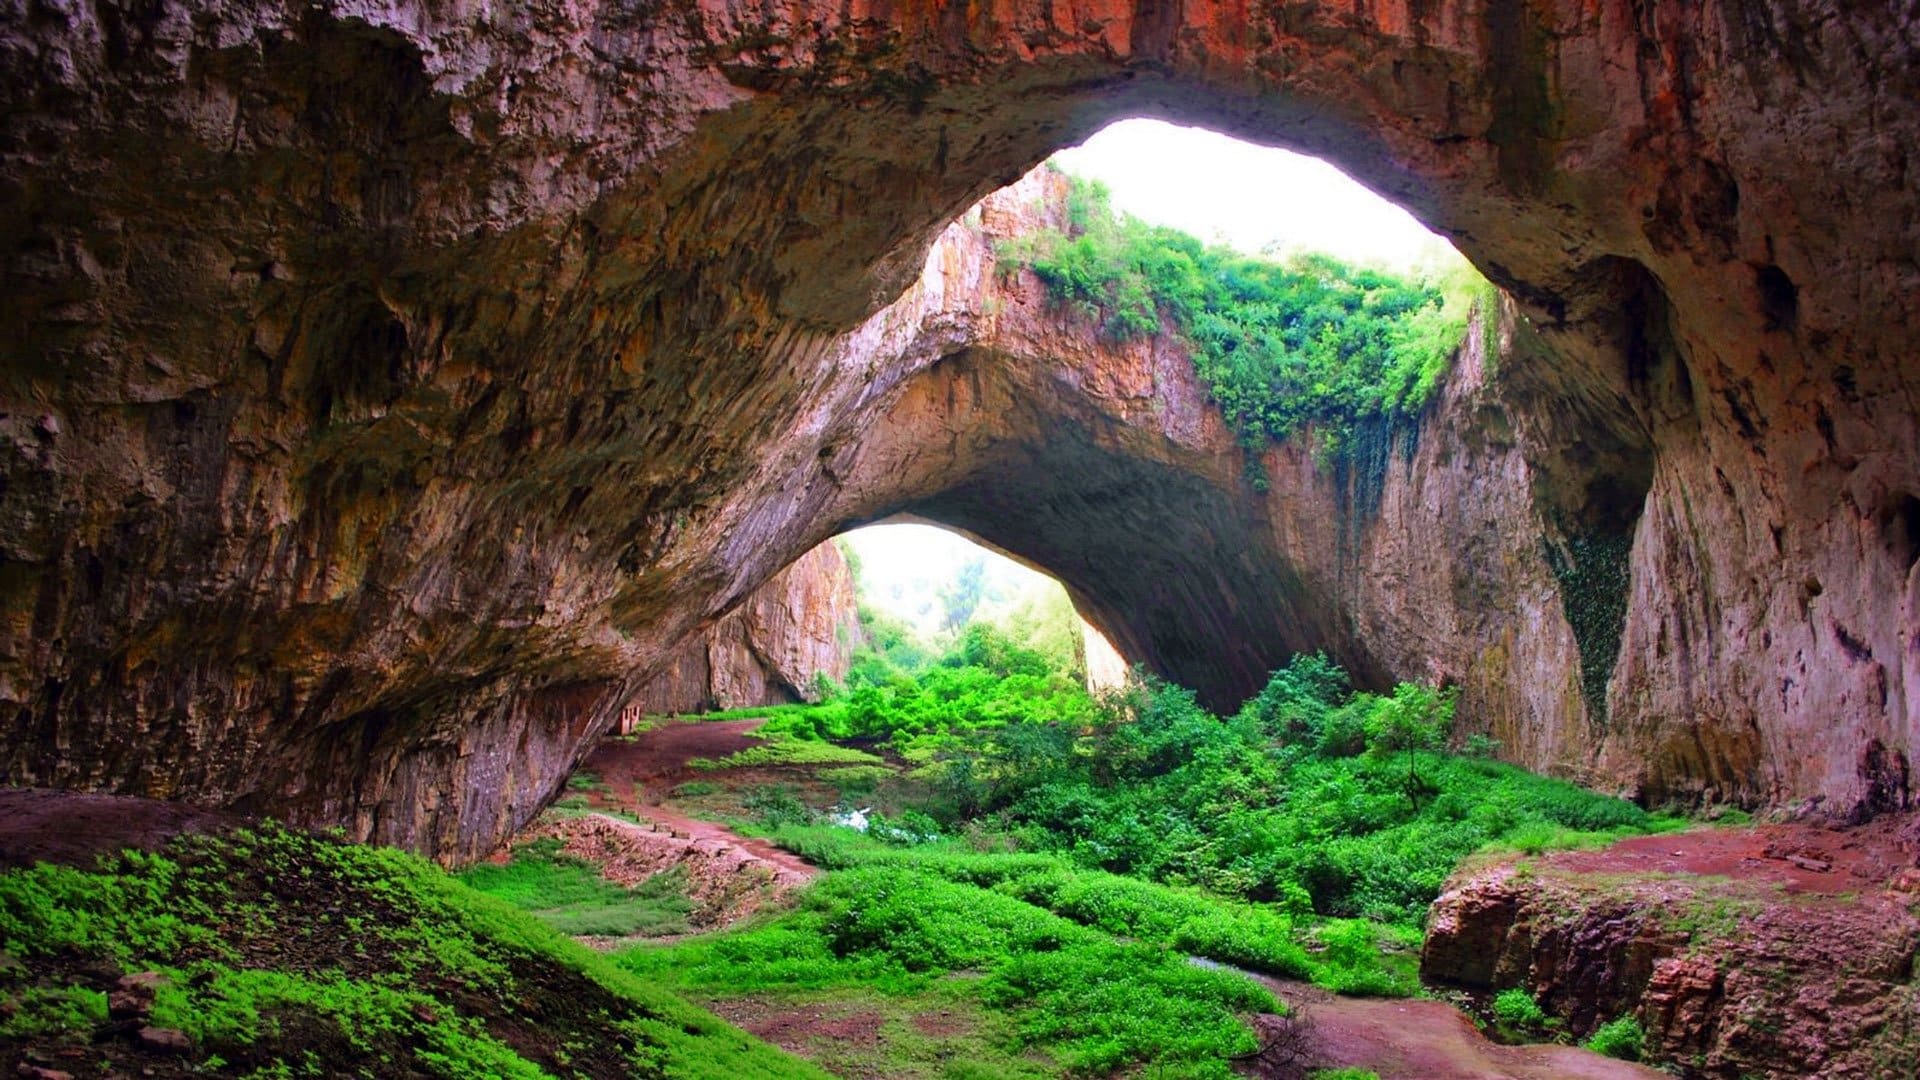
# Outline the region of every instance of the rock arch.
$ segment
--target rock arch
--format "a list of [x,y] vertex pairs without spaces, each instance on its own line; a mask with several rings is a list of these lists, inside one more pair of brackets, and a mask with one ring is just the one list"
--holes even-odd
[[474,852],[533,811],[588,734],[605,726],[672,642],[743,597],[827,491],[847,430],[943,348],[940,331],[881,318],[947,220],[1054,148],[1121,114],[1161,114],[1328,156],[1447,233],[1511,293],[1552,356],[1513,374],[1497,402],[1542,520],[1561,536],[1632,545],[1626,619],[1605,702],[1573,757],[1654,797],[1865,799],[1866,753],[1910,755],[1920,730],[1919,599],[1907,528],[1920,473],[1912,340],[1919,222],[1906,165],[1917,132],[1911,19],[1874,5],[1541,3],[1122,4],[575,4],[514,13],[391,0],[358,5],[58,5],[0,29],[5,309],[0,677],[7,777],[266,807],[445,856]]

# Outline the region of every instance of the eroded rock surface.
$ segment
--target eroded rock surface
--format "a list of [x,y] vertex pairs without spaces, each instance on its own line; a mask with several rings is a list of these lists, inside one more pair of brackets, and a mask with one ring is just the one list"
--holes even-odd
[[[1293,644],[1330,646],[1371,678],[1444,673],[1468,683],[1518,760],[1572,767],[1654,799],[1823,800],[1841,814],[1908,804],[1920,716],[1920,374],[1911,363],[1920,232],[1908,160],[1920,137],[1914,17],[1892,5],[1551,3],[879,5],[571,2],[534,7],[267,2],[35,4],[0,20],[0,690],[7,778],[267,810],[442,855],[482,852],[531,814],[684,642],[833,530],[847,471],[923,369],[978,364],[975,331],[935,294],[978,284],[926,276],[894,307],[946,222],[1062,145],[1123,114],[1160,114],[1326,155],[1448,233],[1516,299],[1514,364],[1504,363],[1466,428],[1422,430],[1419,450],[1453,438],[1495,473],[1401,519],[1431,531],[1318,532],[1322,517],[1225,499],[1210,464],[1153,481],[1179,511],[1099,548],[1106,565],[1055,566],[1123,647],[1226,699]],[[895,493],[1047,561],[1071,557],[1018,526],[1018,514],[1126,531],[1141,520],[1038,480],[1024,489],[1059,502],[996,507],[976,476]],[[1054,464],[1130,452],[1121,436],[1066,426]],[[1452,589],[1381,598],[1400,574],[1447,581]],[[1192,401],[1146,397],[1211,439]],[[1403,494],[1441,490],[1378,484],[1382,521]],[[1197,613],[1183,652],[1163,628]],[[1161,585],[1114,586],[1143,566]]]
[[853,574],[836,546],[829,543],[817,545],[754,591],[741,606],[683,646],[626,707],[619,726],[625,732],[645,714],[695,713],[749,706],[819,700],[819,676],[844,681],[853,652],[863,641]]
[[1432,908],[1422,964],[1424,978],[1485,991],[1523,986],[1579,1036],[1618,1016],[1632,1015],[1646,1028],[1649,1053],[1690,1077],[1893,1077],[1907,1075],[1920,1057],[1920,1003],[1912,984],[1920,947],[1920,853],[1911,816],[1855,830],[1789,825],[1644,837],[1601,851],[1483,860],[1462,869]]

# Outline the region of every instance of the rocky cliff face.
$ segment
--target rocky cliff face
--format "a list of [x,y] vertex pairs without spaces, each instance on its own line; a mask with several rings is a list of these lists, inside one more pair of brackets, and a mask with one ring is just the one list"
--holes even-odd
[[644,714],[695,713],[749,706],[819,700],[818,677],[845,680],[852,654],[862,641],[855,584],[850,568],[835,545],[819,544],[754,591],[739,608],[681,647],[628,704],[619,723],[623,732]]
[[[1907,161],[1920,133],[1913,19],[1891,7],[1806,0],[1754,3],[1131,4],[558,4],[529,9],[412,1],[36,4],[0,22],[0,470],[0,688],[7,778],[262,808],[447,856],[483,849],[547,798],[586,738],[612,724],[672,654],[854,513],[898,503],[961,517],[1059,571],[1125,649],[1228,698],[1287,645],[1327,645],[1374,676],[1465,672],[1522,759],[1575,764],[1655,798],[1821,799],[1846,812],[1909,802],[1909,754],[1920,739],[1920,376],[1910,364],[1920,227]],[[1130,437],[1087,420],[1042,456],[1005,453],[1001,466],[1088,464],[1189,508],[1150,535],[1103,490],[1029,481],[1054,503],[995,504],[976,474],[934,490],[925,475],[853,499],[840,487],[916,395],[1031,388],[991,372],[946,278],[914,280],[933,237],[974,200],[1110,118],[1147,112],[1326,155],[1448,233],[1515,298],[1514,348],[1487,388],[1448,391],[1484,423],[1450,433],[1428,426],[1401,479],[1371,480],[1382,524],[1329,536],[1317,514],[1229,501],[1207,470],[1124,470]],[[1399,503],[1460,459],[1438,453],[1449,438],[1480,463],[1455,505]],[[1388,595],[1400,570],[1446,588],[1413,607]],[[1085,534],[1116,530],[1097,552],[1056,546],[1076,518]],[[948,458],[996,461],[945,425]],[[1155,408],[1118,382],[1109,397]]]
[[1780,826],[1640,838],[1606,851],[1558,853],[1535,859],[1489,858],[1458,872],[1431,912],[1421,971],[1427,979],[1483,991],[1522,986],[1580,1036],[1618,1016],[1633,1016],[1646,1030],[1648,1054],[1688,1077],[1895,1077],[1909,1074],[1920,1050],[1920,1004],[1911,985],[1920,941],[1913,900],[1920,891],[1913,826],[1883,818],[1876,829],[1848,832]]

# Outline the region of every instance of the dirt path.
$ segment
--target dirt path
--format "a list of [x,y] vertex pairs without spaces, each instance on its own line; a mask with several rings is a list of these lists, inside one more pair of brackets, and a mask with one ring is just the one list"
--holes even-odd
[[156,851],[179,833],[217,832],[251,823],[252,819],[242,814],[144,798],[29,788],[0,788],[0,866],[26,866],[38,861],[89,867],[96,857],[130,847]]
[[[695,758],[719,759],[761,743],[752,733],[766,721],[757,718],[733,721],[668,721],[641,733],[631,741],[611,738],[601,741],[580,767],[596,775],[613,790],[613,801],[634,808],[659,805],[675,785],[709,775],[689,765]],[[631,796],[637,783],[642,794],[637,804]]]
[[[1543,1044],[1504,1046],[1488,1041],[1461,1011],[1440,1001],[1343,998],[1306,983],[1242,972],[1271,990],[1291,1007],[1309,1015],[1316,1036],[1317,1062],[1323,1066],[1365,1068],[1377,1072],[1383,1080],[1672,1080],[1665,1072],[1605,1057],[1577,1047]],[[1264,1029],[1278,1020],[1265,1016],[1256,1020],[1256,1029]],[[1255,1069],[1250,1075],[1268,1075]]]
[[1846,826],[1798,822],[1731,828],[1695,828],[1683,832],[1630,838],[1599,849],[1549,853],[1541,864],[1579,874],[1670,874],[1729,877],[1748,887],[1776,886],[1790,894],[1842,894],[1883,887],[1920,893],[1920,814],[1888,814],[1861,825]]
[[[820,871],[795,855],[761,839],[741,836],[726,826],[687,815],[663,803],[668,794],[677,784],[711,775],[689,765],[698,758],[716,760],[761,743],[751,733],[765,722],[761,720],[668,722],[640,734],[634,741],[604,740],[581,766],[599,778],[603,786],[589,794],[589,805],[641,818],[640,827],[698,847],[703,845],[717,853],[736,853],[747,862],[767,866],[785,886],[812,880]],[[627,824],[608,817],[616,826]]]
[[761,839],[741,836],[726,826],[690,817],[661,806],[650,806],[637,813],[643,821],[639,824],[603,814],[590,815],[594,820],[634,840],[680,846],[739,864],[765,866],[774,873],[775,879],[785,885],[799,885],[810,881],[820,873],[819,869],[797,856]]

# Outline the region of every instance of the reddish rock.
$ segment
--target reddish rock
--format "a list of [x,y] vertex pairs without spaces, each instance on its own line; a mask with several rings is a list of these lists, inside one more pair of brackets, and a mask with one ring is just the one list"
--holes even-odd
[[[1873,862],[1854,850],[1847,881],[1832,871],[1813,874],[1786,863],[1757,859],[1744,872],[1727,877],[1718,852],[1742,831],[1726,830],[1628,842],[1672,848],[1673,862],[1634,870],[1636,855],[1577,852],[1478,863],[1458,874],[1431,910],[1421,972],[1431,980],[1484,990],[1524,986],[1580,1036],[1616,1016],[1633,1015],[1647,1030],[1649,1052],[1685,1077],[1891,1077],[1920,1057],[1920,1010],[1909,985],[1920,950],[1920,918],[1904,896],[1855,874]],[[1803,826],[1771,826],[1775,836],[1797,828],[1802,841],[1838,847],[1849,842]]]
[[192,1041],[186,1033],[176,1029],[144,1026],[138,1030],[136,1037],[140,1044],[147,1049],[167,1053],[184,1054],[192,1051]]
[[[1785,803],[1816,798],[1842,818],[1908,805],[1920,728],[1920,372],[1912,363],[1920,221],[1907,161],[1920,136],[1910,16],[1896,5],[1534,3],[785,5],[564,3],[525,9],[394,1],[339,5],[46,3],[0,27],[0,343],[0,772],[10,781],[183,799],[312,821],[443,856],[481,853],[528,818],[676,653],[847,519],[835,507],[940,511],[1062,575],[1123,650],[1225,702],[1293,647],[1329,647],[1369,679],[1455,677],[1508,754],[1660,799]],[[1148,397],[1068,355],[1055,393],[982,429],[928,424],[926,452],[981,471],[846,494],[847,471],[888,415],[924,417],[1047,382],[988,359],[965,302],[985,264],[944,255],[914,284],[934,237],[973,201],[1112,117],[1149,112],[1324,154],[1449,234],[1514,297],[1511,345],[1484,384],[1424,420],[1419,461],[1338,517],[1225,497],[1205,462],[1181,471],[1075,402],[1088,393],[1167,413],[1164,431],[1211,439],[1194,398]],[[1057,441],[977,445],[1014,422]],[[996,501],[992,477],[1028,477],[1020,502]],[[1284,449],[1269,472],[1307,471],[1307,455]]]

